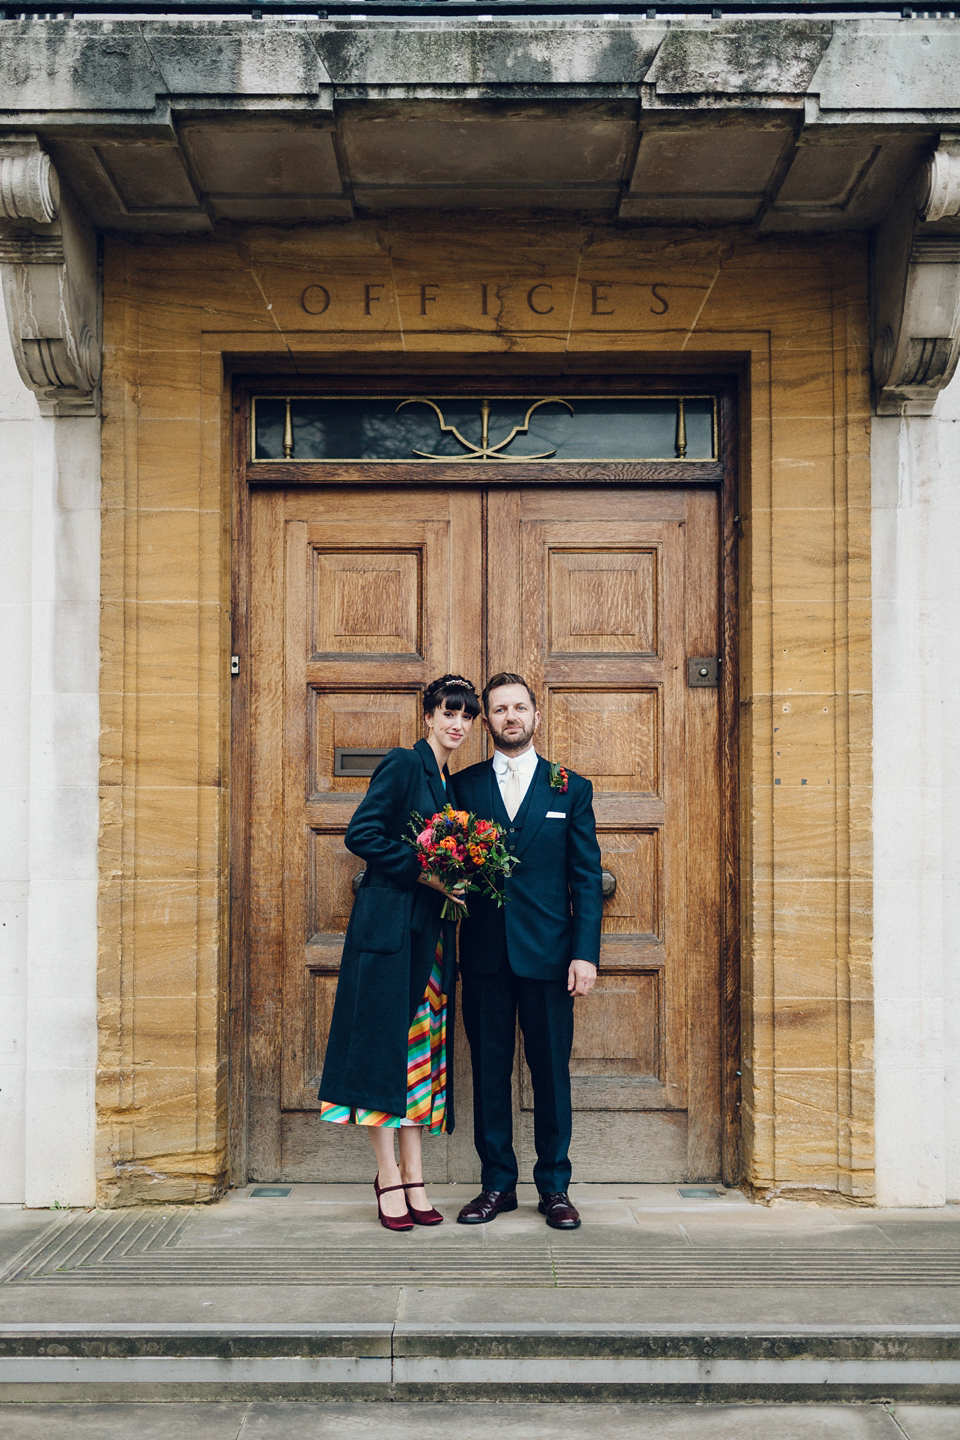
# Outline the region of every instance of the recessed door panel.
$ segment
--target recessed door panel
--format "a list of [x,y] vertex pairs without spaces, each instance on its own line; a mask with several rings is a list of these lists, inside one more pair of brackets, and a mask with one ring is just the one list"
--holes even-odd
[[312,573],[313,658],[331,658],[342,655],[372,656],[388,654],[420,658],[424,625],[422,572],[424,557],[422,547],[371,551],[330,550],[319,544],[311,544],[308,561]]
[[658,635],[657,590],[659,554],[655,548],[628,550],[570,550],[557,546],[549,550],[548,650],[550,654],[577,654],[646,655],[656,653]]

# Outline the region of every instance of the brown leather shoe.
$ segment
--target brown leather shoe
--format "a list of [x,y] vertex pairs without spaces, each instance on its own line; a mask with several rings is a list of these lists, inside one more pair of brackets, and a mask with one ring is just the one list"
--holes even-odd
[[564,1230],[578,1228],[581,1223],[579,1214],[566,1192],[542,1194],[538,1207],[539,1211],[545,1216],[547,1225],[553,1228]]
[[491,1221],[500,1213],[516,1210],[518,1205],[516,1191],[505,1191],[483,1190],[480,1194],[462,1208],[457,1218],[458,1223],[467,1224],[482,1224]]

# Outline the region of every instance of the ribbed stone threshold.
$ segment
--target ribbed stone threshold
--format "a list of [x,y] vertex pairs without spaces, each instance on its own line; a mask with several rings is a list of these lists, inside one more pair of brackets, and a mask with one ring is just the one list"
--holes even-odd
[[929,1247],[821,1249],[814,1243],[764,1245],[762,1241],[725,1247],[651,1246],[642,1233],[592,1240],[565,1235],[551,1242],[545,1226],[543,1239],[523,1238],[467,1251],[460,1231],[450,1240],[432,1236],[398,1241],[386,1252],[376,1235],[365,1241],[290,1245],[238,1244],[216,1248],[195,1243],[181,1244],[189,1225],[189,1215],[150,1211],[98,1213],[47,1232],[2,1277],[7,1284],[138,1286],[218,1286],[241,1285],[524,1287],[547,1288],[719,1287],[960,1287],[960,1248],[946,1251]]
[[561,1289],[685,1286],[770,1287],[795,1286],[960,1286],[960,1247],[946,1253],[926,1247],[820,1250],[808,1243],[791,1246],[754,1244],[727,1248],[649,1247],[642,1234],[594,1241],[564,1236],[555,1241],[522,1239],[496,1247],[480,1246],[471,1254],[461,1242],[432,1237],[396,1243],[390,1252],[374,1240],[312,1246],[234,1246],[219,1248],[179,1243],[190,1221],[182,1214],[106,1212],[66,1225],[41,1239],[4,1278],[7,1284],[104,1284],[110,1286],[221,1286],[225,1284],[316,1284],[320,1286],[366,1286],[372,1284],[439,1286],[526,1286]]

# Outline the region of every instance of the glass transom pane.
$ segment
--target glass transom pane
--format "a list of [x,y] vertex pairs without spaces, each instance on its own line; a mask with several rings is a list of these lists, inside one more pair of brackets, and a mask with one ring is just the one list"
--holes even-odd
[[458,396],[398,397],[309,397],[259,396],[253,402],[254,459],[260,461],[461,461],[469,463],[505,463],[536,460],[709,461],[716,459],[716,401],[711,396],[604,397],[540,396],[478,398]]

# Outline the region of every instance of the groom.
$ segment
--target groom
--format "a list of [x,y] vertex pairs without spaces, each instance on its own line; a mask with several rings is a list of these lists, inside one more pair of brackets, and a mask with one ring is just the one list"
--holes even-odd
[[489,681],[482,694],[484,724],[495,744],[494,757],[455,775],[457,805],[498,824],[519,863],[506,882],[503,908],[483,896],[471,896],[469,917],[461,923],[459,947],[463,1019],[471,1050],[474,1090],[474,1141],[482,1163],[482,1193],[460,1210],[459,1223],[481,1224],[517,1207],[518,1165],[512,1142],[512,1079],[517,1018],[533,1083],[536,1162],[533,1173],[547,1225],[560,1229],[578,1228],[581,1220],[567,1193],[571,1172],[568,1156],[572,1124],[569,1063],[572,1045],[574,997],[586,995],[594,985],[599,955],[602,905],[601,866],[589,780],[551,765],[532,748],[540,717],[532,690],[520,675],[500,672]]

